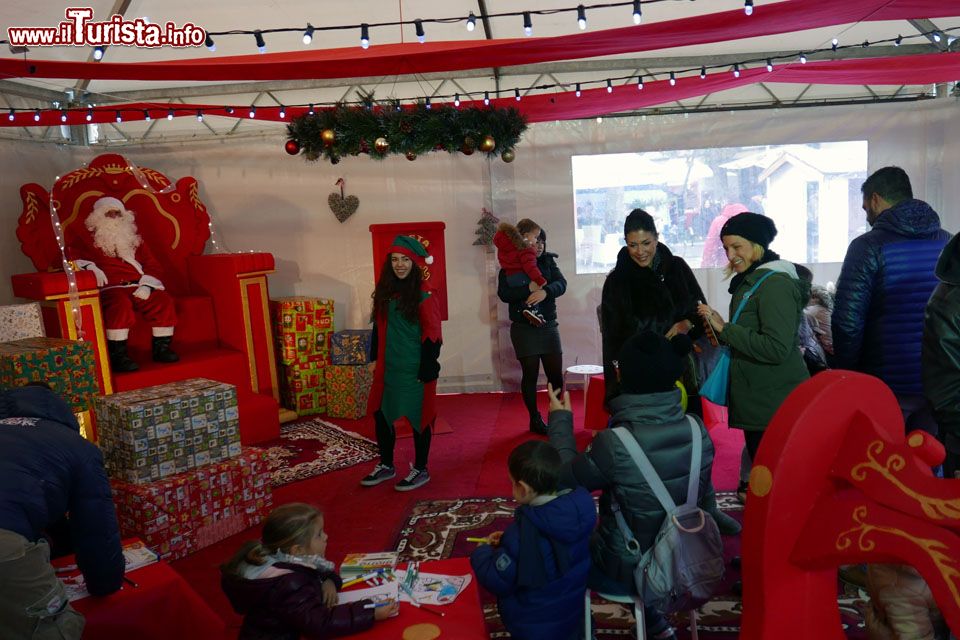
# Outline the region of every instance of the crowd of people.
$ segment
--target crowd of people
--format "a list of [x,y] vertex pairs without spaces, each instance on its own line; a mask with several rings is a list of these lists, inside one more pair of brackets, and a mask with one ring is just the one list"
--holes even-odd
[[[942,472],[952,478],[960,466],[960,242],[945,232],[934,209],[914,197],[908,176],[900,167],[884,167],[862,185],[863,205],[871,229],[851,243],[835,290],[814,285],[808,269],[785,260],[770,248],[778,230],[764,214],[731,210],[717,230],[732,298],[726,316],[709,304],[690,267],[661,242],[653,217],[639,208],[625,216],[623,247],[604,284],[599,312],[609,426],[583,452],[576,449],[569,395],[564,389],[556,300],[567,288],[554,253],[546,252],[546,231],[529,219],[499,228],[499,298],[509,306],[512,343],[522,371],[521,393],[534,437],[516,447],[506,463],[517,507],[514,524],[475,551],[470,560],[480,583],[496,595],[504,623],[515,639],[579,640],[583,629],[583,596],[587,588],[616,596],[637,596],[634,572],[667,517],[661,501],[628,450],[621,429],[636,441],[675,503],[682,504],[690,488],[698,488],[696,504],[725,535],[739,535],[740,523],[719,511],[711,482],[714,447],[701,418],[702,360],[714,341],[730,349],[729,425],[745,433],[744,467],[759,454],[766,428],[785,398],[808,377],[828,368],[845,368],[877,376],[891,388],[901,408],[906,430],[921,428],[939,437],[948,451]],[[5,451],[0,478],[0,619],[14,638],[79,637],[83,619],[71,609],[49,564],[48,532],[65,523],[91,595],[108,594],[118,589],[124,572],[116,518],[99,449],[82,438],[68,406],[47,387],[31,386],[0,393],[0,445]],[[436,415],[435,400],[442,338],[437,298],[421,274],[431,255],[415,237],[398,236],[388,248],[372,298],[374,384],[370,399],[380,460],[360,484],[370,488],[396,477],[395,430],[402,425],[413,430],[415,459],[395,490],[410,491],[430,481],[427,462]],[[322,513],[308,504],[286,504],[270,513],[260,538],[245,545],[222,568],[222,586],[236,610],[245,616],[240,638],[328,637],[360,631],[391,615],[397,608],[337,603],[341,580],[325,554],[327,540]],[[922,578],[912,568],[884,564],[866,570],[872,597],[868,620],[875,637],[943,637],[945,630]],[[668,640],[676,635],[661,610],[647,604],[643,611],[648,637]],[[536,388],[541,365],[547,378],[550,409],[546,423],[536,406]],[[599,514],[588,492],[600,491]]]

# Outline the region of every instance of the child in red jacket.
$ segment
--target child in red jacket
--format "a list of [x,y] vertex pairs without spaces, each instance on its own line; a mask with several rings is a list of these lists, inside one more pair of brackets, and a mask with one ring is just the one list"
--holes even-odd
[[333,563],[324,558],[328,538],[323,529],[323,516],[315,507],[300,503],[290,503],[274,509],[266,519],[261,540],[247,542],[233,558],[221,567],[223,589],[235,610],[244,616],[238,640],[295,640],[303,636],[316,639],[339,637],[369,629],[373,624],[396,613],[399,604],[368,609],[370,599],[338,605],[338,591],[342,583]]
[[[515,225],[504,222],[500,224],[493,240],[498,250],[498,260],[507,277],[507,285],[512,286],[521,286],[529,283],[531,293],[541,289],[547,282],[537,266],[536,242],[541,230],[539,226],[530,219],[524,218]],[[545,324],[545,320],[537,305],[528,305],[521,313],[533,326],[540,327]]]

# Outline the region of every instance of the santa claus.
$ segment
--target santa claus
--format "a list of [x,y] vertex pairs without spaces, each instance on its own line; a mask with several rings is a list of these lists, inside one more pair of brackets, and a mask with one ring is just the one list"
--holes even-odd
[[133,213],[120,200],[110,197],[97,199],[84,224],[91,234],[74,233],[70,246],[70,255],[79,269],[89,270],[95,274],[103,312],[111,366],[114,371],[123,372],[136,371],[139,367],[128,354],[127,345],[129,331],[136,321],[136,315],[140,314],[152,327],[152,353],[154,361],[165,363],[175,362],[180,359],[170,348],[176,320],[174,302],[157,275],[162,271],[138,232]]

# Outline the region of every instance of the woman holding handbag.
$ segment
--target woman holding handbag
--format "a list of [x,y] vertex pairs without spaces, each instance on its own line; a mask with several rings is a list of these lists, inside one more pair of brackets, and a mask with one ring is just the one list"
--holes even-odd
[[[720,342],[729,348],[729,385],[728,390],[729,426],[743,430],[750,459],[755,460],[764,430],[785,398],[809,376],[799,348],[798,334],[804,306],[809,296],[809,285],[799,279],[794,264],[781,258],[768,247],[778,231],[772,220],[760,214],[745,212],[728,219],[720,232],[728,260],[727,275],[733,275],[729,288],[732,298],[730,308],[731,322],[724,322],[720,314],[705,304],[699,305],[698,312],[712,327]],[[712,373],[707,383],[715,381]],[[706,395],[708,383],[701,390]]]

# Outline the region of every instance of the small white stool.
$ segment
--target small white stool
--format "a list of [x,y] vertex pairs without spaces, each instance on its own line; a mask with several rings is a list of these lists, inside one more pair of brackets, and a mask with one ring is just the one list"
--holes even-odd
[[566,372],[567,374],[584,375],[584,396],[586,396],[586,392],[589,385],[590,377],[596,375],[603,373],[603,368],[601,365],[587,364],[578,364],[567,367]]

